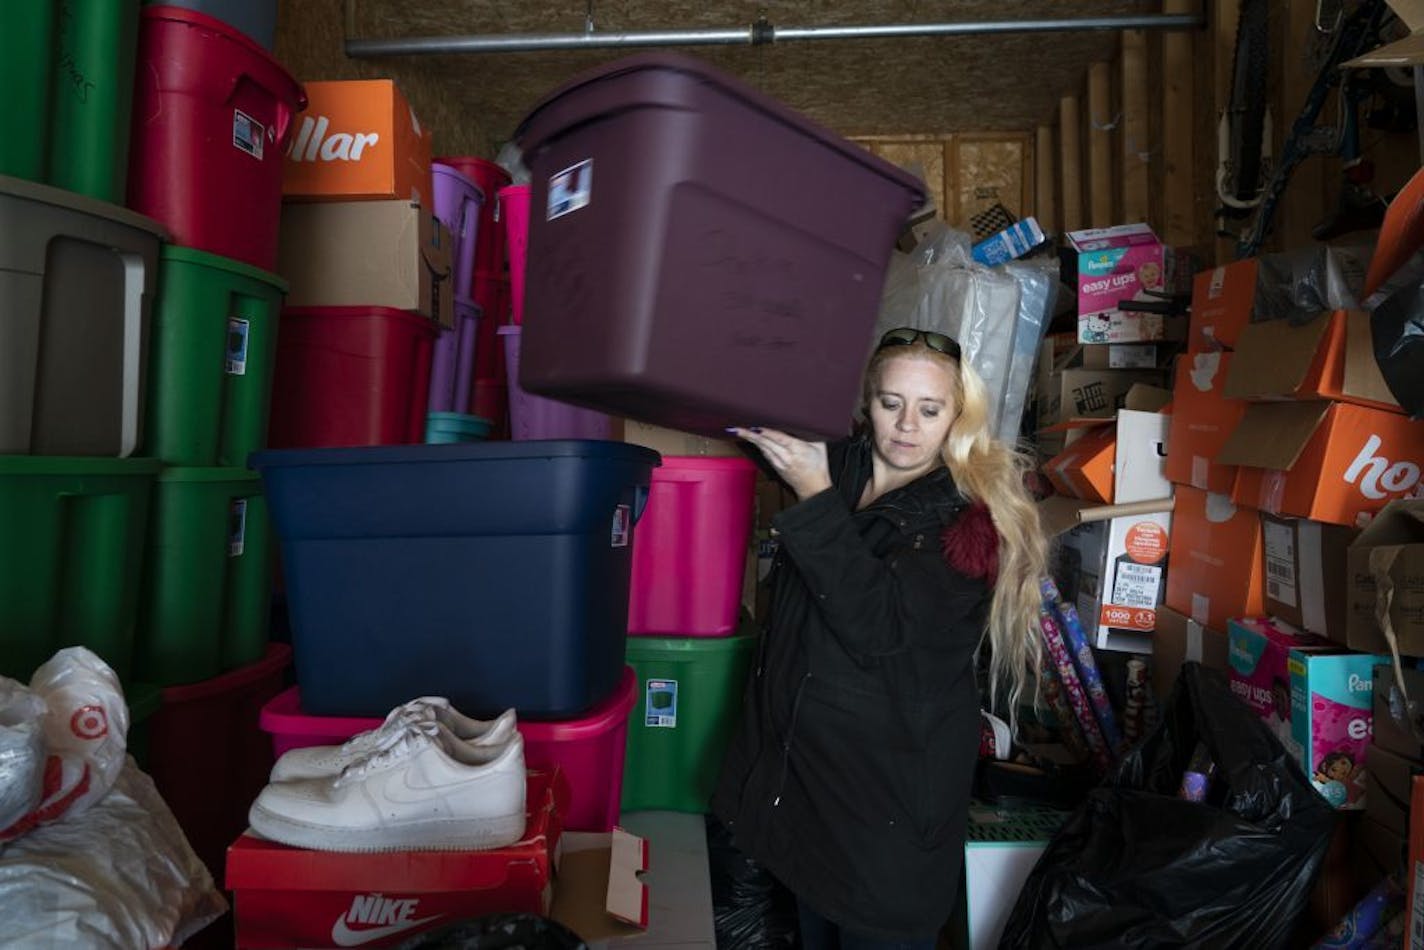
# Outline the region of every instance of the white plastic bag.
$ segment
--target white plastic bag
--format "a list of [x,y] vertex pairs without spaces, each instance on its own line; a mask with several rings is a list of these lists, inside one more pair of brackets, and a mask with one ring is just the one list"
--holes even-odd
[[0,832],[15,825],[38,806],[42,797],[43,777],[46,756],[42,721],[46,708],[43,700],[19,682],[0,677]]
[[225,912],[228,906],[148,776],[129,760],[105,798],[81,815],[35,829],[0,852],[0,942],[4,947],[51,950],[56,947],[114,948],[124,950],[177,946]]

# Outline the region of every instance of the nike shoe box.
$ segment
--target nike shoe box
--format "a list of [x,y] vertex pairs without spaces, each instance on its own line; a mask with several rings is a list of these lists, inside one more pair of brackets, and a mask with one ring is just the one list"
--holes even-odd
[[244,833],[228,850],[225,885],[233,893],[236,945],[241,948],[396,947],[418,934],[493,913],[524,912],[547,915],[552,907],[554,867],[570,795],[564,776],[557,770],[528,772],[527,823],[524,840],[505,848],[486,851],[450,851],[343,853],[296,849]]

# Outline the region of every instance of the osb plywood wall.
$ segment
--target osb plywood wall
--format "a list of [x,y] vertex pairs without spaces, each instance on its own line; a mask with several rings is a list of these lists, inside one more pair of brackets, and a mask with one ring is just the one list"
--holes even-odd
[[1017,217],[1038,213],[1034,193],[1034,145],[1029,135],[1016,133],[965,133],[945,136],[901,136],[863,137],[855,139],[874,153],[923,176],[940,217],[961,230],[970,230],[972,216],[1000,204]]

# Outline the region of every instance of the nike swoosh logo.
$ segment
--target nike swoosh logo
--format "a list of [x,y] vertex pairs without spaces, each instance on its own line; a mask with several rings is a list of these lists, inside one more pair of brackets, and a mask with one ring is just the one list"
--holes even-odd
[[413,786],[410,781],[410,771],[405,768],[387,773],[381,784],[381,793],[387,801],[399,804],[424,804],[473,786],[498,782],[498,778],[494,773],[484,772],[466,779],[438,786]]
[[407,931],[439,919],[439,914],[425,918],[400,922],[395,924],[352,931],[347,925],[346,917],[343,913],[332,927],[332,940],[338,947],[355,947],[371,943],[377,940]]

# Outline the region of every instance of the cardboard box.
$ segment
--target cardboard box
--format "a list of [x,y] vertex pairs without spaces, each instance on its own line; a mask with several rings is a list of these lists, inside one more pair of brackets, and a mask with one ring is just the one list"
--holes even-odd
[[1402,669],[1403,681],[1408,693],[1407,700],[1396,681],[1394,667],[1390,664],[1376,664],[1373,670],[1373,699],[1374,705],[1373,738],[1374,744],[1388,751],[1409,759],[1424,761],[1424,716],[1424,671],[1407,666]]
[[1369,315],[1361,311],[1342,311],[1326,314],[1298,327],[1283,319],[1250,323],[1240,331],[1233,360],[1227,374],[1224,393],[1227,398],[1254,400],[1279,399],[1331,399],[1396,412],[1400,410],[1374,357]]
[[627,418],[623,423],[622,441],[647,447],[667,456],[747,457],[735,439],[716,439],[636,421]]
[[1049,376],[1046,388],[1041,390],[1038,408],[1038,422],[1041,429],[1075,418],[1109,418],[1124,406],[1128,392],[1136,385],[1162,387],[1166,380],[1164,372],[1141,370],[1092,370],[1081,368],[1066,368]]
[[1329,650],[1333,648],[1329,642],[1269,618],[1234,618],[1227,623],[1230,668],[1229,679],[1231,689],[1273,732],[1296,761],[1303,762],[1305,752],[1294,736],[1289,655],[1294,649]]
[[413,311],[438,320],[442,326],[453,327],[453,292],[449,234],[432,214],[404,200],[285,204],[282,215],[279,271],[289,281],[288,306],[379,306]]
[[[1065,600],[1074,603],[1086,627],[1095,623],[1096,631],[1088,630],[1097,648],[1150,654],[1151,638],[1165,591],[1171,524],[1171,499],[1095,508],[1088,504],[1059,498],[1046,501],[1040,510],[1051,534],[1061,534],[1055,575]],[[1077,517],[1063,517],[1064,506]]]
[[964,906],[964,926],[956,935],[960,945],[970,950],[992,950],[997,946],[1022,888],[1038,859],[1067,819],[1067,813],[1035,806],[993,806],[971,802],[965,841],[964,886],[961,900]]
[[1389,652],[1389,643],[1378,616],[1379,590],[1388,590],[1388,625],[1396,638],[1399,652],[1409,656],[1424,656],[1424,500],[1393,501],[1379,513],[1349,548],[1347,557],[1349,580],[1349,612],[1346,619],[1347,639],[1351,647],[1372,652]]
[[1232,495],[1236,502],[1259,510],[1343,525],[1356,525],[1383,508],[1388,501],[1417,494],[1420,490],[1420,464],[1424,457],[1424,426],[1401,415],[1349,404],[1317,401],[1251,404],[1220,453],[1218,462],[1241,466]]
[[1152,638],[1152,684],[1159,701],[1165,702],[1184,664],[1188,662],[1197,662],[1228,675],[1230,670],[1228,637],[1223,629],[1212,629],[1169,607],[1162,607],[1157,610],[1155,628]]
[[1162,291],[1166,284],[1168,263],[1166,250],[1147,224],[1134,224],[1107,228],[1070,232],[1067,236],[1071,246],[1078,252],[1078,340],[1083,343],[1124,343],[1151,342],[1165,339],[1165,321],[1161,314],[1123,311],[1119,308],[1122,301],[1151,299],[1146,291]]
[[296,947],[397,946],[415,934],[471,918],[499,912],[547,913],[550,905],[555,858],[570,790],[558,772],[530,772],[527,791],[528,820],[524,841],[497,850],[360,853],[321,852],[294,848],[245,834],[228,848],[225,887],[233,893],[236,941],[243,948]]
[[1359,810],[1366,806],[1366,753],[1371,749],[1373,666],[1385,658],[1333,648],[1326,650],[1291,649],[1289,659],[1293,737],[1306,756],[1302,763],[1314,786],[1334,807]]
[[1393,830],[1371,819],[1367,809],[1357,828],[1354,843],[1354,859],[1357,884],[1362,892],[1371,888],[1387,875],[1398,873],[1401,868],[1407,866],[1408,846],[1408,835]]
[[284,164],[283,193],[288,199],[397,199],[433,208],[431,173],[431,131],[421,126],[404,96],[391,80],[379,79],[304,83],[310,104],[298,118]]
[[637,876],[649,869],[649,851],[647,841],[620,828],[607,833],[570,832],[563,834],[558,855],[556,884],[549,916],[577,934],[593,949],[621,942],[621,938],[638,936],[649,927],[649,889]]
[[1188,339],[1188,353],[1217,350],[1221,347],[1234,348],[1241,330],[1249,324],[1254,303],[1258,264],[1257,259],[1248,259],[1198,273],[1194,281]]
[[1166,349],[1154,343],[1139,343],[1137,344],[1087,344],[1082,346],[1082,366],[1087,369],[1097,370],[1114,369],[1155,371],[1159,365],[1159,354]]
[[[1424,0],[1389,0],[1388,5],[1397,15],[1409,32],[1408,36],[1380,47],[1343,64],[1348,67],[1399,67],[1424,65]],[[1419,940],[1424,943],[1424,936]]]
[[1188,355],[1178,362],[1173,390],[1172,411],[1166,450],[1165,474],[1170,481],[1210,492],[1229,494],[1233,489],[1237,471],[1236,467],[1216,461],[1223,447],[1240,422],[1247,408],[1245,401],[1227,398],[1224,394],[1224,386],[1232,361],[1232,354],[1223,351],[1203,352]]
[[1125,400],[1127,407],[1118,411],[1115,418],[1104,423],[1094,419],[1076,419],[1061,423],[1049,431],[1081,430],[1085,433],[1043,467],[1045,472],[1059,494],[1104,504],[1124,504],[1170,497],[1173,490],[1163,471],[1169,417],[1158,411],[1169,396],[1164,392],[1147,387],[1134,387]]
[[1369,747],[1366,761],[1369,774],[1369,800],[1365,810],[1369,819],[1400,836],[1408,835],[1410,827],[1410,801],[1413,779],[1424,772],[1424,763],[1395,754],[1375,744]]
[[1231,617],[1261,614],[1263,601],[1262,534],[1258,512],[1233,505],[1228,496],[1208,493],[1178,485],[1175,497],[1166,598],[1166,605],[1209,627],[1223,630]]
[[971,256],[978,263],[985,266],[995,266],[1009,262],[1023,256],[1044,243],[1046,236],[1035,218],[1031,216],[1019,221],[971,247]]
[[1338,643],[1347,644],[1346,620],[1349,610],[1348,548],[1359,532],[1352,528],[1262,513],[1261,517],[1263,538],[1262,551],[1265,585],[1263,611],[1309,632],[1326,637]]

